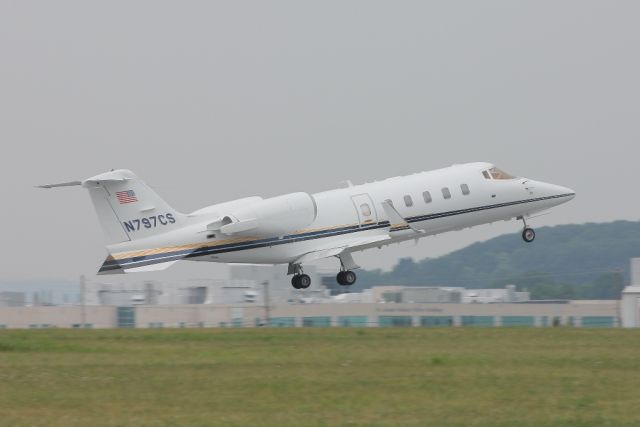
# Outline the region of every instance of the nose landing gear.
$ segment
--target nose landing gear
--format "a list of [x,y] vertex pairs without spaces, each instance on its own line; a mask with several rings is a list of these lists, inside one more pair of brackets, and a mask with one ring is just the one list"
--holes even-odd
[[522,237],[525,242],[529,243],[534,241],[535,237],[535,231],[531,228],[525,228],[522,233]]
[[524,225],[524,228],[522,232],[522,237],[525,242],[530,243],[534,241],[535,239],[536,234],[533,228],[528,227],[526,221],[523,216],[519,216],[521,217],[516,218],[522,220]]

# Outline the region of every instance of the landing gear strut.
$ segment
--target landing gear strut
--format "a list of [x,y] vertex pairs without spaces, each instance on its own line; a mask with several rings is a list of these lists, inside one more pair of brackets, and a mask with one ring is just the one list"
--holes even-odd
[[522,220],[524,225],[524,228],[522,233],[522,237],[525,242],[530,243],[534,241],[536,235],[534,229],[527,226],[526,221],[523,216],[516,218]]

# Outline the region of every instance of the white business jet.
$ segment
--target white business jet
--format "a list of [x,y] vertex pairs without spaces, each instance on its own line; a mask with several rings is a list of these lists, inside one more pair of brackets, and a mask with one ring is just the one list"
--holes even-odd
[[525,223],[527,218],[574,198],[575,192],[569,188],[513,176],[488,163],[471,163],[358,185],[312,194],[300,192],[270,198],[250,197],[210,206],[188,214],[178,213],[129,170],[113,170],[84,180],[39,186],[45,188],[80,185],[88,189],[108,243],[107,248],[109,255],[97,273],[106,274],[140,271],[162,270],[179,260],[259,264],[288,264],[293,286],[297,289],[308,288],[311,283],[310,277],[303,272],[303,265],[322,258],[335,257],[340,261],[340,271],[337,275],[338,283],[345,286],[355,284],[357,265],[352,256],[353,252],[502,220],[519,219],[523,224],[522,237],[526,243],[534,240],[536,232]]

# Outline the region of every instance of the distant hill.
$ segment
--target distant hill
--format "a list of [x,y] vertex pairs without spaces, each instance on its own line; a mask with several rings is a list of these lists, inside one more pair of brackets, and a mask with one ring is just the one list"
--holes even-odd
[[483,242],[474,244],[442,257],[415,262],[409,258],[401,259],[391,272],[385,273],[378,270],[359,273],[358,286],[364,288],[379,284],[390,284],[432,286],[462,286],[468,288],[502,287],[507,284],[515,284],[520,289],[528,289],[535,298],[618,298],[620,290],[629,279],[629,258],[640,257],[640,222],[617,221],[609,223],[589,223],[582,225],[567,225],[537,228],[535,242],[528,244],[523,242],[518,234],[505,235]]

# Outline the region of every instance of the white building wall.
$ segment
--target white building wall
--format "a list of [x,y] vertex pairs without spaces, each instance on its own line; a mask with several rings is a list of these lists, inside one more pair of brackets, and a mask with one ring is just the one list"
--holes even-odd
[[623,327],[640,327],[640,258],[632,258],[630,261],[630,277],[631,281],[630,286],[625,287],[622,293],[621,310],[621,322]]
[[640,327],[640,286],[628,286],[623,291],[621,305],[621,316],[622,326],[627,328],[634,327]]
[[[610,326],[618,326],[619,301],[594,301],[590,302],[573,302],[566,304],[412,304],[372,304],[362,303],[273,305],[270,310],[270,318],[293,318],[294,326],[302,326],[306,317],[329,317],[329,325],[338,325],[340,316],[351,317],[357,316],[366,318],[366,326],[377,326],[381,316],[392,316],[411,317],[413,326],[420,326],[421,316],[451,316],[454,325],[461,326],[463,316],[492,316],[494,326],[501,326],[503,316],[528,316],[533,318],[533,325],[543,326],[542,319],[546,319],[546,326],[552,326],[554,317],[563,325],[581,326],[584,317],[605,317],[611,320]],[[135,326],[140,328],[157,327],[216,327],[227,326],[250,327],[263,323],[266,315],[265,307],[253,305],[145,305],[135,306]],[[71,328],[86,324],[94,328],[117,328],[117,306],[55,306],[51,307],[20,307],[0,308],[0,327],[12,328],[47,327]]]
[[631,281],[630,284],[633,286],[639,286],[640,284],[640,258],[631,258],[630,263],[630,277]]
[[9,307],[0,309],[0,324],[7,328],[26,328],[57,327],[66,328],[81,327],[104,328],[112,328],[117,326],[115,309],[112,307],[90,306],[38,306],[36,307]]

